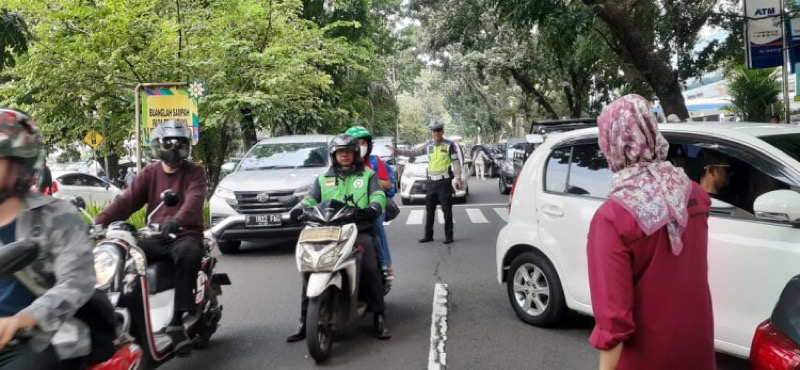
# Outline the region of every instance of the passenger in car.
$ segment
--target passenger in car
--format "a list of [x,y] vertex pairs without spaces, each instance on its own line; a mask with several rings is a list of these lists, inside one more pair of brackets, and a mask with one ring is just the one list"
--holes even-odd
[[731,179],[734,175],[733,168],[730,158],[726,155],[718,151],[704,148],[700,152],[698,157],[703,170],[699,183],[702,188],[708,193],[711,199],[711,211],[718,214],[724,214],[742,217],[753,217],[752,213],[738,207],[730,202],[736,202],[721,194],[728,188],[731,183]]
[[598,119],[600,148],[614,174],[611,193],[594,215],[588,235],[587,256],[592,309],[596,324],[589,339],[592,346],[601,351],[599,369],[702,370],[715,368],[713,315],[708,277],[707,247],[710,198],[705,191],[687,177],[683,171],[666,162],[669,145],[660,132],[649,102],[639,95],[628,95],[609,104]]

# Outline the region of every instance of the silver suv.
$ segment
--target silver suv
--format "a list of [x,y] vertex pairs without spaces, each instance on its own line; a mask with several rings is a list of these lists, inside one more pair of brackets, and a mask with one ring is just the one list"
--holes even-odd
[[[298,235],[304,225],[296,223],[285,224],[281,219],[281,214],[285,213],[308,192],[316,178],[329,166],[328,144],[332,137],[328,135],[309,135],[307,136],[288,136],[264,139],[259,142],[248,151],[233,171],[220,182],[210,200],[211,223],[218,235],[218,245],[221,252],[227,254],[238,252],[242,240],[249,240]],[[292,205],[286,202],[292,195],[296,198]]]

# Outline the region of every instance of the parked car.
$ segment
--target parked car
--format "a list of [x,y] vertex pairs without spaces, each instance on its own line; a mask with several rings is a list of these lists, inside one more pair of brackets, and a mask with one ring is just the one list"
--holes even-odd
[[75,171],[51,171],[52,183],[52,195],[57,198],[64,199],[69,199],[80,196],[89,204],[94,204],[102,207],[112,202],[118,196],[122,194],[122,190],[112,184],[101,179],[93,175]]
[[756,370],[766,369],[779,370],[795,370],[800,368],[800,274],[789,281],[785,287],[770,317],[759,325],[754,336],[750,352],[750,368]]
[[[509,194],[512,185],[527,159],[540,142],[530,142],[526,136],[521,138],[513,138],[508,141],[504,158],[500,163],[499,168],[499,192],[502,194]],[[535,138],[540,136],[531,136]]]
[[[428,155],[423,155],[412,159],[403,166],[400,188],[401,203],[407,205],[416,200],[424,200],[426,196]],[[466,202],[469,192],[469,186],[468,182],[469,176],[469,170],[466,166],[462,166],[460,176],[463,182],[462,188],[453,192],[454,201]],[[460,161],[464,158],[463,144],[457,145],[456,146]]]
[[[224,222],[218,242],[220,251],[226,254],[238,252],[242,240],[262,239],[278,236],[298,236],[304,225],[297,223],[283,224],[280,216],[291,208],[309,191],[317,177],[328,168],[330,161],[327,146],[333,136],[321,135],[276,137],[262,140],[249,150],[231,173],[221,180],[210,200],[211,223],[213,227]],[[281,201],[290,195],[297,199],[291,205]]]
[[[670,145],[668,160],[685,171],[696,182],[703,170],[698,158],[703,150],[717,151],[729,158],[733,172],[728,190],[711,210],[708,246],[709,277],[715,320],[715,347],[719,351],[746,358],[749,354],[754,331],[770,313],[783,288],[800,270],[800,175],[800,126],[734,123],[716,124],[684,124],[658,125]],[[592,311],[588,281],[586,241],[591,218],[607,196],[611,181],[611,172],[598,146],[596,127],[548,135],[541,146],[534,151],[516,180],[511,192],[509,222],[498,234],[496,245],[497,281],[505,284],[511,305],[523,322],[539,326],[550,326],[558,322],[568,309],[590,315]],[[519,282],[533,278],[542,289],[534,295],[527,295]]]

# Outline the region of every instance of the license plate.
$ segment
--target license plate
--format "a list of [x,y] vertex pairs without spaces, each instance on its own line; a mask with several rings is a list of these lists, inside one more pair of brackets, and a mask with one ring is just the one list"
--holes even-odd
[[281,219],[281,214],[264,214],[262,215],[249,215],[244,226],[251,227],[279,226],[282,224]]

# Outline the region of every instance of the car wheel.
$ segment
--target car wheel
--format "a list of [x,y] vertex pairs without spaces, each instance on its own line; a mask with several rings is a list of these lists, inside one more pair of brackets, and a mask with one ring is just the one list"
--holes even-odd
[[499,178],[499,192],[504,195],[508,195],[510,192],[510,188],[508,188],[505,184],[504,178],[505,177],[501,176]]
[[240,251],[239,250],[241,245],[241,241],[235,240],[218,240],[217,243],[219,249],[222,254],[234,254]]
[[410,199],[405,198],[401,198],[401,201],[402,205],[409,205],[411,203]]
[[512,262],[506,280],[508,296],[511,304],[518,317],[523,321],[529,324],[542,327],[550,327],[559,323],[567,312],[567,308],[560,280],[549,260],[539,253],[527,252],[516,257]]

